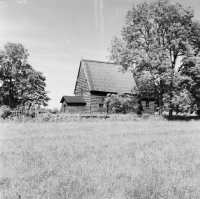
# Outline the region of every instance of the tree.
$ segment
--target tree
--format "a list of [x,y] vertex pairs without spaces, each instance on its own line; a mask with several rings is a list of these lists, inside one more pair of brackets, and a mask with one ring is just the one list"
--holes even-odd
[[158,0],[149,4],[145,3],[142,3],[131,9],[127,14],[125,24],[121,32],[121,38],[115,37],[114,38],[111,43],[110,53],[110,59],[122,65],[125,70],[132,67],[136,78],[142,74],[145,71],[149,73],[151,77],[150,83],[153,83],[154,91],[159,101],[160,109],[162,113],[164,103],[167,100],[169,111],[169,115],[172,117],[174,92],[177,78],[176,77],[177,73],[182,73],[182,65],[177,72],[177,59],[180,57],[186,60],[192,56],[196,56],[200,49],[200,23],[193,20],[194,15],[193,11],[190,7],[186,9],[180,4],[171,4],[169,0]]
[[21,44],[8,43],[4,46],[4,50],[0,50],[0,79],[4,82],[1,88],[0,93],[3,97],[3,104],[8,106],[12,108],[15,108],[19,106],[25,106],[29,108],[34,105],[40,105],[47,106],[47,104],[50,99],[47,95],[47,93],[45,90],[46,84],[45,82],[46,78],[42,74],[42,73],[35,70],[27,63],[28,53],[27,49]]
[[147,71],[142,71],[137,73],[133,76],[135,76],[135,80],[137,85],[138,86],[134,88],[134,90],[137,94],[139,99],[141,99],[145,97],[147,98],[151,98],[154,97],[154,80],[153,82],[151,74]]
[[186,89],[190,92],[190,94],[193,99],[192,101],[192,105],[195,106],[200,107],[200,53],[196,56],[190,57],[183,60],[182,68],[181,73],[180,84],[179,82],[180,87],[182,87]]

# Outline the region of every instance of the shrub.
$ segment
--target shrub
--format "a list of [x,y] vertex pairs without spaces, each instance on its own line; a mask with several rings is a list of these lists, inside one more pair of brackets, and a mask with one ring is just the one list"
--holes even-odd
[[196,113],[199,117],[200,115],[200,110],[197,110]]
[[105,99],[104,103],[107,108],[108,108],[109,112],[114,113],[121,113],[125,114],[131,112],[137,112],[139,106],[136,98],[132,96],[123,94],[108,94],[106,98]]
[[3,118],[4,119],[11,115],[12,113],[11,109],[7,106],[4,105],[0,107],[0,118]]
[[151,115],[147,113],[144,113],[142,116],[143,119],[149,119]]
[[57,108],[55,108],[51,110],[51,113],[54,114],[58,114],[59,113],[59,109]]

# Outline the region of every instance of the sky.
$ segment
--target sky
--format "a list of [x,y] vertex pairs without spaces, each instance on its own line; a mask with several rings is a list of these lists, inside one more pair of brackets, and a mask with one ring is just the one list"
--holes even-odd
[[[73,95],[76,79],[81,58],[85,59],[101,61],[109,61],[109,48],[113,37],[120,34],[120,30],[124,24],[125,18],[127,11],[131,9],[133,5],[137,5],[145,0],[0,0],[0,49],[8,42],[23,44],[29,53],[28,63],[36,70],[42,72],[46,79],[46,90],[50,91],[49,96],[51,100],[49,103],[49,108],[61,108],[60,100],[63,95]],[[185,7],[190,6],[194,8],[195,18],[200,20],[200,0],[171,0],[171,2],[179,2]],[[146,0],[147,3],[153,0]]]

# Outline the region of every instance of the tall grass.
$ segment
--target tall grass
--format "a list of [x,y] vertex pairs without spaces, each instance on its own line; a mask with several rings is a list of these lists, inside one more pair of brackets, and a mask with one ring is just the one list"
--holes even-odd
[[96,113],[92,113],[88,114],[84,113],[80,114],[74,113],[76,114],[60,114],[42,113],[44,114],[40,114],[35,117],[27,116],[23,115],[15,116],[9,116],[4,119],[2,117],[0,120],[1,123],[6,122],[18,122],[16,123],[23,122],[21,123],[28,122],[34,123],[53,122],[101,122],[106,120],[107,121],[115,121],[113,122],[122,121],[138,121],[142,119],[143,119],[164,120],[165,119],[161,116],[156,115],[144,114],[140,116],[134,113],[128,114],[116,114]]
[[1,165],[0,182],[1,198],[47,198],[51,199],[60,198],[85,198],[90,199],[109,198],[117,199],[162,198],[179,199],[192,198],[200,198],[200,123],[196,121],[186,122],[173,122],[150,120],[145,120],[123,122],[102,120],[97,122],[72,122],[42,123],[0,123],[0,134]]

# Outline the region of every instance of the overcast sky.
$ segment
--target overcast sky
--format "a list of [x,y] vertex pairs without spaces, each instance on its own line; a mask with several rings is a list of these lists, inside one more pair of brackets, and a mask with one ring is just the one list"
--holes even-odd
[[[8,0],[0,1],[0,48],[8,42],[19,43],[23,44],[28,50],[30,55],[28,61],[35,69],[42,72],[46,78],[47,88],[50,92],[49,96],[52,99],[49,104],[49,108],[60,108],[60,100],[63,95],[73,95],[75,83],[81,58],[93,60],[107,61],[108,51],[112,37],[119,34],[120,30],[124,23],[124,19],[127,12],[133,6],[143,1],[141,0]],[[185,6],[193,6],[195,13],[195,18],[200,20],[200,0],[173,0],[170,2],[177,2],[181,3]]]

